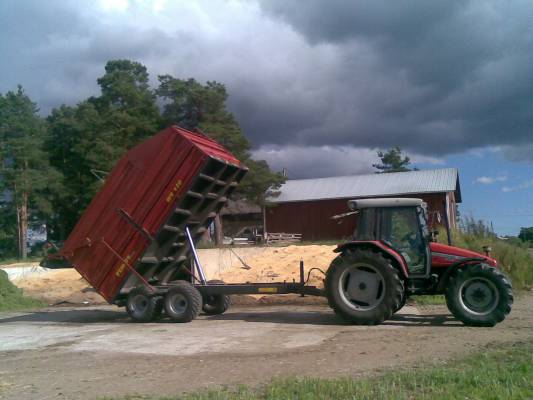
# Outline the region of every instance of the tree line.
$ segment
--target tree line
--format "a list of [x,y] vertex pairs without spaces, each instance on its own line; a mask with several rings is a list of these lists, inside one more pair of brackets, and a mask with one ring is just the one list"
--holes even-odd
[[273,172],[265,161],[251,159],[251,146],[235,118],[226,105],[228,94],[223,84],[213,81],[203,84],[193,79],[181,79],[168,75],[159,75],[157,88],[150,88],[147,68],[139,62],[128,60],[110,60],[105,66],[105,74],[97,80],[101,93],[83,100],[74,106],[62,105],[53,109],[45,119],[39,115],[38,108],[21,87],[0,95],[0,258],[16,256],[26,258],[28,251],[26,244],[28,225],[31,221],[45,221],[49,240],[65,239],[101,185],[101,181],[94,176],[100,171],[110,171],[118,159],[129,149],[165,127],[175,124],[190,130],[198,129],[226,147],[250,169],[235,196],[261,205],[269,193],[279,187],[285,178],[279,173]]

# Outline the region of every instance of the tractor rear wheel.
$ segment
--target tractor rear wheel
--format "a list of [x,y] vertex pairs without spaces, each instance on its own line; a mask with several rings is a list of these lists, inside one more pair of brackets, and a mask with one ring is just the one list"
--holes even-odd
[[164,297],[164,306],[166,314],[175,322],[183,323],[191,321],[197,317],[202,307],[202,297],[200,293],[190,282],[184,281],[175,281]]
[[403,283],[402,284],[402,294],[400,302],[398,305],[398,307],[394,310],[394,314],[395,313],[401,310],[405,305],[407,301],[408,297],[405,289]]
[[477,264],[459,269],[449,280],[445,293],[447,305],[452,315],[466,325],[475,326],[487,326],[491,327],[504,320],[511,310],[513,302],[512,286],[509,280],[500,270],[486,264]]
[[332,263],[326,274],[325,284],[326,294],[330,306],[340,317],[349,322],[364,325],[373,325],[378,324],[389,318],[400,306],[403,293],[403,285],[398,272],[381,253],[360,249],[349,250],[336,258]]
[[126,310],[132,319],[138,322],[149,322],[158,318],[162,312],[162,302],[160,297],[151,296],[143,286],[138,288],[135,288],[130,291],[127,297],[126,304]]
[[[203,297],[203,306],[202,308],[205,313],[209,315],[217,315],[222,314],[229,309],[231,302],[230,296],[221,294],[204,296]],[[211,284],[224,284],[224,282],[220,280],[211,280],[206,283]]]

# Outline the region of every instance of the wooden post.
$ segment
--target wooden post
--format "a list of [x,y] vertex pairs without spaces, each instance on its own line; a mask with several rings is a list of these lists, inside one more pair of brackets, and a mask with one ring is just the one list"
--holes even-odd
[[215,236],[215,245],[220,247],[223,243],[223,228],[221,219],[220,214],[217,214],[214,220]]
[[263,242],[266,243],[267,235],[266,215],[266,207],[263,203],[262,208],[263,226]]

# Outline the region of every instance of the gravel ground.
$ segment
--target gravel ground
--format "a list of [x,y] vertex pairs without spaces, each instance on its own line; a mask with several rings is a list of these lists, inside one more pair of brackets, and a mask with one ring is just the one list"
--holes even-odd
[[159,323],[139,324],[130,322],[123,310],[110,306],[91,308],[73,308],[57,307],[37,312],[0,314],[0,399],[94,399],[100,396],[122,396],[128,394],[170,395],[201,388],[233,384],[258,384],[274,377],[297,376],[339,377],[375,373],[387,368],[405,368],[421,362],[433,362],[461,355],[474,350],[485,349],[489,343],[512,342],[533,338],[533,295],[527,295],[518,299],[509,319],[493,328],[469,328],[455,321],[444,307],[406,307],[391,320],[380,326],[364,327],[342,324],[326,306],[320,304],[234,307],[222,316],[203,316],[189,324],[174,324],[163,320]]

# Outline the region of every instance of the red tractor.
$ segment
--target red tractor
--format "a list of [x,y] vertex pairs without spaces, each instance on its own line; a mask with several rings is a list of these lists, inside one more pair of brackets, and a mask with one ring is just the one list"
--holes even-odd
[[403,307],[409,295],[423,295],[444,294],[448,308],[455,317],[467,325],[480,326],[492,326],[502,321],[511,310],[513,299],[512,287],[509,280],[500,269],[495,259],[475,252],[435,242],[427,227],[425,203],[419,199],[396,198],[349,200],[350,214],[358,213],[358,222],[353,241],[340,244],[336,250],[340,255],[335,258],[326,274],[325,293],[332,308],[342,318],[355,324],[379,324]]

